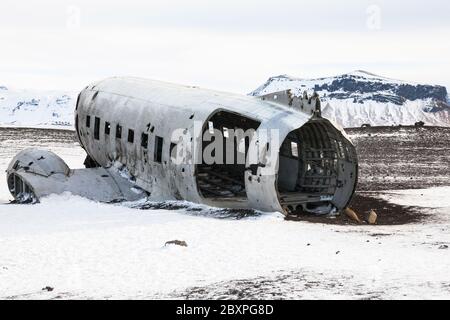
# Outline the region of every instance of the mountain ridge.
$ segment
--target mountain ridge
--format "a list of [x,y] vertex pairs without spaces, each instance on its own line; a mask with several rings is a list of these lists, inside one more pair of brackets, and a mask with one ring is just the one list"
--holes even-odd
[[290,89],[294,95],[299,96],[305,91],[313,91],[318,93],[322,101],[323,109],[322,115],[332,120],[344,127],[357,127],[363,124],[380,125],[411,125],[418,121],[422,121],[429,125],[450,126],[450,107],[448,93],[446,87],[437,85],[419,84],[421,83],[393,79],[385,77],[363,70],[356,70],[352,72],[335,76],[310,79],[299,78],[288,75],[281,75],[270,77],[264,84],[248,94],[252,96],[258,96],[284,90]]
[[[319,93],[322,103],[322,115],[343,127],[358,127],[366,123],[374,126],[397,125],[412,125],[416,122],[423,121],[426,125],[445,126],[450,126],[450,103],[447,90],[444,86],[424,84],[388,78],[363,70],[356,70],[351,72],[332,77],[324,77],[312,79],[300,78],[285,74],[271,77],[263,84],[248,95],[257,96],[289,89],[294,95],[301,96],[304,91]],[[0,84],[0,126],[23,127],[45,127],[67,129],[73,130],[73,117],[77,93],[68,91],[45,91],[12,89]]]
[[11,89],[0,84],[0,126],[19,127],[36,127],[69,129],[73,129],[73,117],[76,98],[76,93],[72,92],[58,91],[48,91],[24,90]]

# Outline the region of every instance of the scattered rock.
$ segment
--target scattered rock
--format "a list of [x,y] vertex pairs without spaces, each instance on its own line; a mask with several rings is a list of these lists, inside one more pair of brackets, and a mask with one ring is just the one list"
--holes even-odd
[[385,233],[371,233],[373,234],[369,234],[369,236],[376,237],[377,240],[379,238],[377,237],[388,236],[392,235],[393,234]]
[[182,240],[170,240],[172,241],[167,241],[165,244],[165,246],[173,244],[175,245],[187,247],[188,246],[186,242]]
[[441,245],[437,248],[440,249],[448,249],[448,245]]
[[339,254],[340,252],[341,251],[336,251],[336,254]]
[[367,222],[370,224],[376,224],[377,218],[377,213],[372,209],[369,213],[367,217]]
[[359,223],[363,223],[362,222],[359,218],[355,211],[348,207],[344,209],[344,214],[345,212],[346,216],[350,218],[350,219]]
[[50,292],[54,290],[54,288],[49,286],[47,286],[41,289],[44,291],[46,291]]

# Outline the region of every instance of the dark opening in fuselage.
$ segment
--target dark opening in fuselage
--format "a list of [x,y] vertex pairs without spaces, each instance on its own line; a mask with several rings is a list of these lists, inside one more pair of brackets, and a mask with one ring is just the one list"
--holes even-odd
[[[259,128],[260,122],[235,113],[224,111],[218,111],[209,118],[205,123],[202,132],[202,163],[196,166],[196,174],[197,184],[201,195],[205,198],[234,198],[232,197],[246,198],[245,181],[245,162],[252,132]],[[208,159],[210,154],[212,159]]]
[[279,155],[279,165],[277,181],[277,185],[280,204],[287,212],[292,214],[313,213],[317,214],[328,213],[338,210],[345,206],[351,198],[357,174],[357,166],[356,153],[353,145],[333,126],[327,120],[320,118],[314,118],[300,128],[290,132],[281,145]]

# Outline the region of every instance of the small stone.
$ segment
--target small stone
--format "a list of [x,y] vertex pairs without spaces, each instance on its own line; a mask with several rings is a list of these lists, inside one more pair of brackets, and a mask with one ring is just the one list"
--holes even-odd
[[362,223],[355,211],[348,207],[344,209],[344,212],[348,218],[349,217],[352,220],[358,222],[358,223]]
[[438,249],[448,249],[448,245],[440,245]]
[[182,240],[170,240],[172,241],[167,241],[165,244],[165,246],[172,244],[175,245],[187,247],[188,246],[186,242]]
[[44,291],[46,291],[50,292],[54,290],[54,288],[49,286],[47,286],[41,289]]
[[372,209],[369,213],[367,217],[367,222],[370,224],[376,224],[377,218],[377,213]]
[[336,254],[339,254],[340,252],[341,251],[336,251]]

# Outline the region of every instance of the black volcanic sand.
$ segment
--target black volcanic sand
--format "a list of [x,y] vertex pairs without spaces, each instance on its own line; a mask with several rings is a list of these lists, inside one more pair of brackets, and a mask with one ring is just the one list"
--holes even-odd
[[[419,222],[425,219],[426,215],[420,212],[419,208],[402,206],[400,205],[394,204],[371,195],[356,193],[353,197],[349,207],[353,209],[358,215],[363,224],[360,225],[367,225],[366,218],[371,209],[377,211],[377,220],[376,225],[396,225]],[[343,213],[335,217],[325,216],[319,216],[304,214],[297,216],[288,216],[284,219],[291,221],[306,221],[310,222],[343,225],[359,225],[359,223],[351,219]]]
[[[23,128],[6,128],[0,127],[0,142],[4,140],[35,140],[35,142],[49,143],[53,142],[56,143],[60,142],[67,143],[72,143],[77,141],[76,135],[75,131],[70,130],[52,129],[45,129]],[[23,148],[31,147],[28,145],[24,145]]]
[[345,129],[356,148],[359,160],[359,178],[357,191],[371,191],[405,189],[415,189],[439,186],[450,185],[450,128],[438,127],[424,127],[420,128],[408,127],[373,127],[365,128]]

